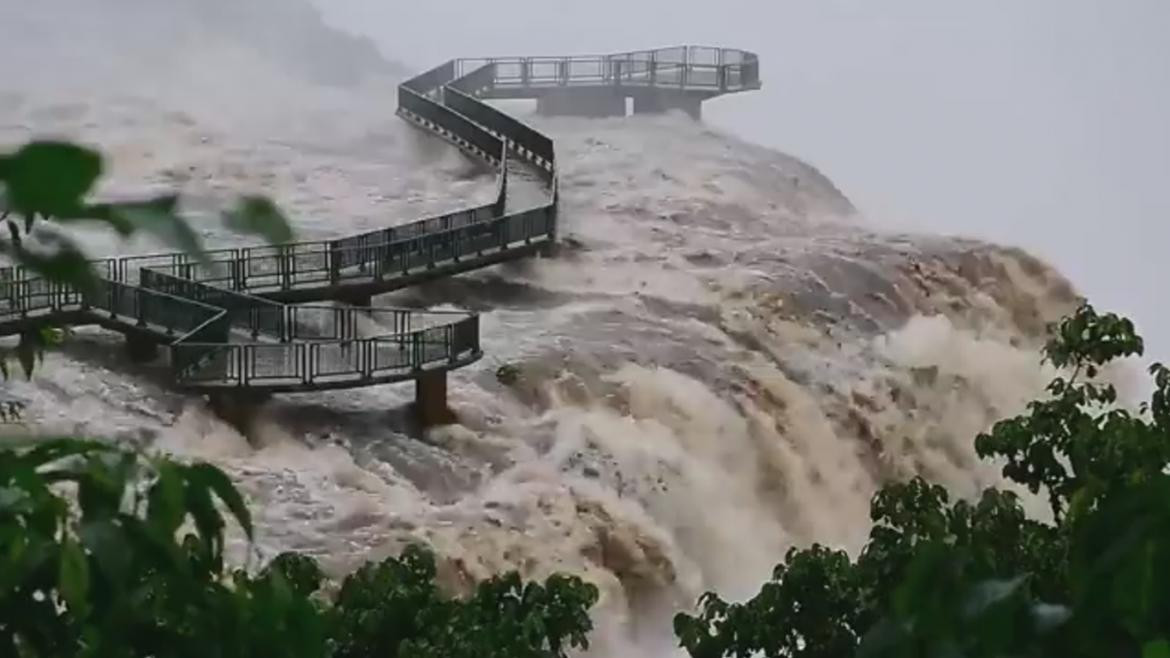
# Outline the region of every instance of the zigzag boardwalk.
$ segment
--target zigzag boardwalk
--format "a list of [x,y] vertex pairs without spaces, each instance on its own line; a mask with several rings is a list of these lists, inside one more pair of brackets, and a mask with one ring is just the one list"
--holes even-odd
[[[540,113],[622,117],[630,97],[636,113],[682,110],[698,118],[702,101],[714,96],[760,88],[757,56],[729,49],[682,47],[593,57],[540,57],[452,60],[399,85],[399,116],[493,166],[498,172],[497,194],[493,203],[340,239],[211,251],[209,264],[182,253],[110,258],[94,261],[101,278],[97,289],[85,292],[46,282],[17,267],[0,267],[0,336],[20,334],[46,324],[69,325],[94,324],[125,334],[131,359],[153,359],[160,345],[168,346],[174,378],[181,388],[210,395],[219,411],[241,422],[239,402],[250,403],[274,394],[364,386],[410,380],[417,381],[417,407],[424,425],[447,422],[446,372],[480,359],[478,315],[370,307],[370,296],[549,250],[557,236],[558,182],[553,140],[481,100],[500,98],[536,98]],[[312,305],[325,299],[345,305]]]

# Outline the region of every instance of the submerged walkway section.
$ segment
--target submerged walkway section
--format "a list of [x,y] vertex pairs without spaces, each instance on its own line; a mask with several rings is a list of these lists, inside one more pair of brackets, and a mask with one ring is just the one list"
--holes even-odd
[[478,315],[370,307],[371,296],[549,250],[557,238],[559,194],[555,151],[551,138],[483,101],[495,98],[536,98],[543,114],[624,115],[630,98],[636,112],[680,110],[697,117],[700,102],[714,96],[760,88],[758,60],[752,53],[728,49],[681,47],[594,57],[454,59],[399,85],[397,115],[493,167],[498,173],[496,194],[490,203],[344,238],[209,251],[203,258],[181,253],[109,258],[93,261],[100,278],[95,288],[83,291],[43,280],[18,267],[0,267],[0,336],[32,331],[43,325],[97,324],[126,335],[132,358],[153,359],[160,345],[169,347],[171,367],[179,387],[216,396],[299,392],[417,380],[421,405],[445,406],[445,373],[481,358]]

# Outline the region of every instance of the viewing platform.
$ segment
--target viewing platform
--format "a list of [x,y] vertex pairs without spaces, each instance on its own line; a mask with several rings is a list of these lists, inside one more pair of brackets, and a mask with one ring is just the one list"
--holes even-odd
[[744,51],[688,46],[601,56],[453,59],[398,86],[398,115],[496,169],[497,191],[491,203],[342,238],[210,251],[201,259],[183,252],[93,260],[100,281],[84,291],[44,280],[19,267],[0,267],[0,336],[20,335],[47,325],[97,325],[126,335],[128,356],[135,361],[154,360],[165,347],[175,382],[180,388],[209,396],[214,409],[233,422],[246,424],[248,409],[272,395],[415,381],[417,414],[425,427],[452,421],[446,398],[446,372],[480,360],[479,317],[475,313],[422,311],[371,306],[371,297],[447,276],[549,252],[557,237],[559,196],[555,146],[549,137],[484,101],[495,99],[536,98],[541,114],[601,117],[624,116],[631,102],[634,114],[680,110],[698,119],[705,99],[760,88],[758,58]]

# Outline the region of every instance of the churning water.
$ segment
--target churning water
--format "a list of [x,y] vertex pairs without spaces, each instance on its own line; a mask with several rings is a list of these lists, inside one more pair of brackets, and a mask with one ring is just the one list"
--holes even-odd
[[[1071,287],[1048,267],[1019,251],[949,238],[883,234],[867,224],[825,176],[794,158],[731,138],[679,116],[616,120],[528,119],[555,138],[562,170],[562,248],[557,257],[508,264],[378,299],[375,303],[464,308],[483,311],[484,360],[453,375],[450,400],[462,423],[423,435],[411,428],[404,407],[414,393],[410,384],[277,398],[265,409],[260,433],[250,442],[209,413],[201,400],[175,393],[162,366],[129,366],[114,335],[84,329],[29,382],[7,381],[7,394],[28,402],[27,419],[41,430],[111,437],[186,457],[211,460],[229,471],[251,499],[263,555],[290,549],[315,554],[338,573],[421,538],[446,558],[444,577],[454,588],[511,567],[535,578],[563,569],[584,575],[603,588],[597,655],[671,655],[667,616],[710,587],[734,597],[752,593],[789,546],[817,541],[856,549],[868,531],[868,498],[883,481],[919,473],[967,495],[998,480],[996,469],[976,460],[971,439],[997,418],[1019,411],[1048,381],[1036,352],[1041,328],[1075,303]],[[167,42],[166,65],[135,56],[78,71],[86,56],[109,45],[41,46],[60,76],[33,75],[9,61],[0,78],[0,141],[9,146],[35,135],[65,135],[98,145],[112,158],[103,195],[139,194],[178,186],[211,246],[234,244],[211,211],[241,192],[270,193],[292,216],[301,238],[339,236],[486,201],[495,191],[492,174],[393,117],[396,68],[378,65],[359,82],[303,75],[284,58],[222,33],[213,22]],[[93,233],[85,242],[95,254],[152,250]]]

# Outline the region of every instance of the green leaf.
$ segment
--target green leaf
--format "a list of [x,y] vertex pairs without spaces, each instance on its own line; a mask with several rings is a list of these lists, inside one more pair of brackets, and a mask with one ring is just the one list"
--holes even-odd
[[967,598],[963,603],[964,614],[971,616],[977,616],[1017,594],[1026,583],[1026,577],[1018,576],[1010,579],[984,581],[976,584]]
[[137,466],[137,459],[132,453],[98,453],[87,458],[84,470],[78,473],[77,500],[83,514],[85,520],[113,517],[117,515],[122,505],[127,488],[132,487]]
[[211,464],[199,463],[190,467],[189,474],[189,479],[210,488],[227,506],[249,539],[253,539],[253,529],[250,514],[241,495],[224,472]]
[[22,489],[11,487],[0,488],[0,513],[7,515],[12,514],[14,509],[18,507],[24,507],[24,505],[29,499],[28,493]]
[[64,343],[68,330],[57,327],[49,326],[44,326],[39,329],[39,332],[42,344],[48,346],[58,346]]
[[85,616],[89,586],[89,570],[86,557],[80,545],[66,534],[62,541],[60,557],[58,580],[58,587],[62,597],[66,602],[73,613],[79,616]]
[[25,458],[33,467],[39,467],[71,456],[113,452],[115,448],[107,444],[90,440],[82,440],[70,438],[53,438],[49,439],[41,439],[28,453]]
[[35,338],[36,334],[26,333],[21,335],[16,351],[17,356],[24,373],[27,379],[31,379],[39,353],[42,348],[39,343]]
[[271,561],[264,570],[263,575],[278,575],[284,578],[293,590],[306,596],[316,591],[320,588],[324,575],[319,566],[312,558],[295,553],[287,552],[279,555]]
[[116,521],[109,519],[104,519],[97,521],[83,523],[78,532],[80,539],[95,559],[96,568],[104,575],[106,581],[119,585],[123,582],[133,563],[137,562],[145,557],[144,552],[136,544],[129,542]]
[[1142,658],[1170,658],[1170,643],[1165,639],[1148,642],[1142,648]]
[[225,213],[225,224],[228,228],[242,233],[258,235],[274,245],[288,242],[293,239],[293,232],[287,219],[272,201],[264,197],[248,196],[241,199],[235,208]]
[[137,233],[145,233],[154,237],[169,246],[199,258],[205,264],[207,260],[201,237],[177,211],[179,197],[175,195],[167,195],[145,200],[102,204],[93,206],[86,215],[109,224],[124,237]]
[[[9,235],[9,239],[13,248],[18,249],[23,245],[23,238],[20,232],[19,228],[15,222],[10,219],[5,222],[5,224]],[[1,241],[0,245],[4,245]]]
[[74,214],[81,207],[83,198],[90,190],[102,172],[102,158],[98,152],[74,144],[56,141],[32,141],[5,159],[2,171],[7,190],[7,204],[14,211],[29,218],[37,214],[57,216]]
[[147,522],[165,536],[172,537],[181,524],[185,513],[183,507],[183,483],[179,467],[172,463],[164,461],[158,467],[158,478],[149,489],[148,496]]
[[35,276],[42,277],[50,282],[66,284],[81,290],[92,290],[96,282],[96,276],[91,264],[78,245],[66,235],[48,235],[43,238],[49,248],[45,252],[28,250],[25,246],[16,247],[0,241],[0,253],[10,254],[18,263],[26,268]]

